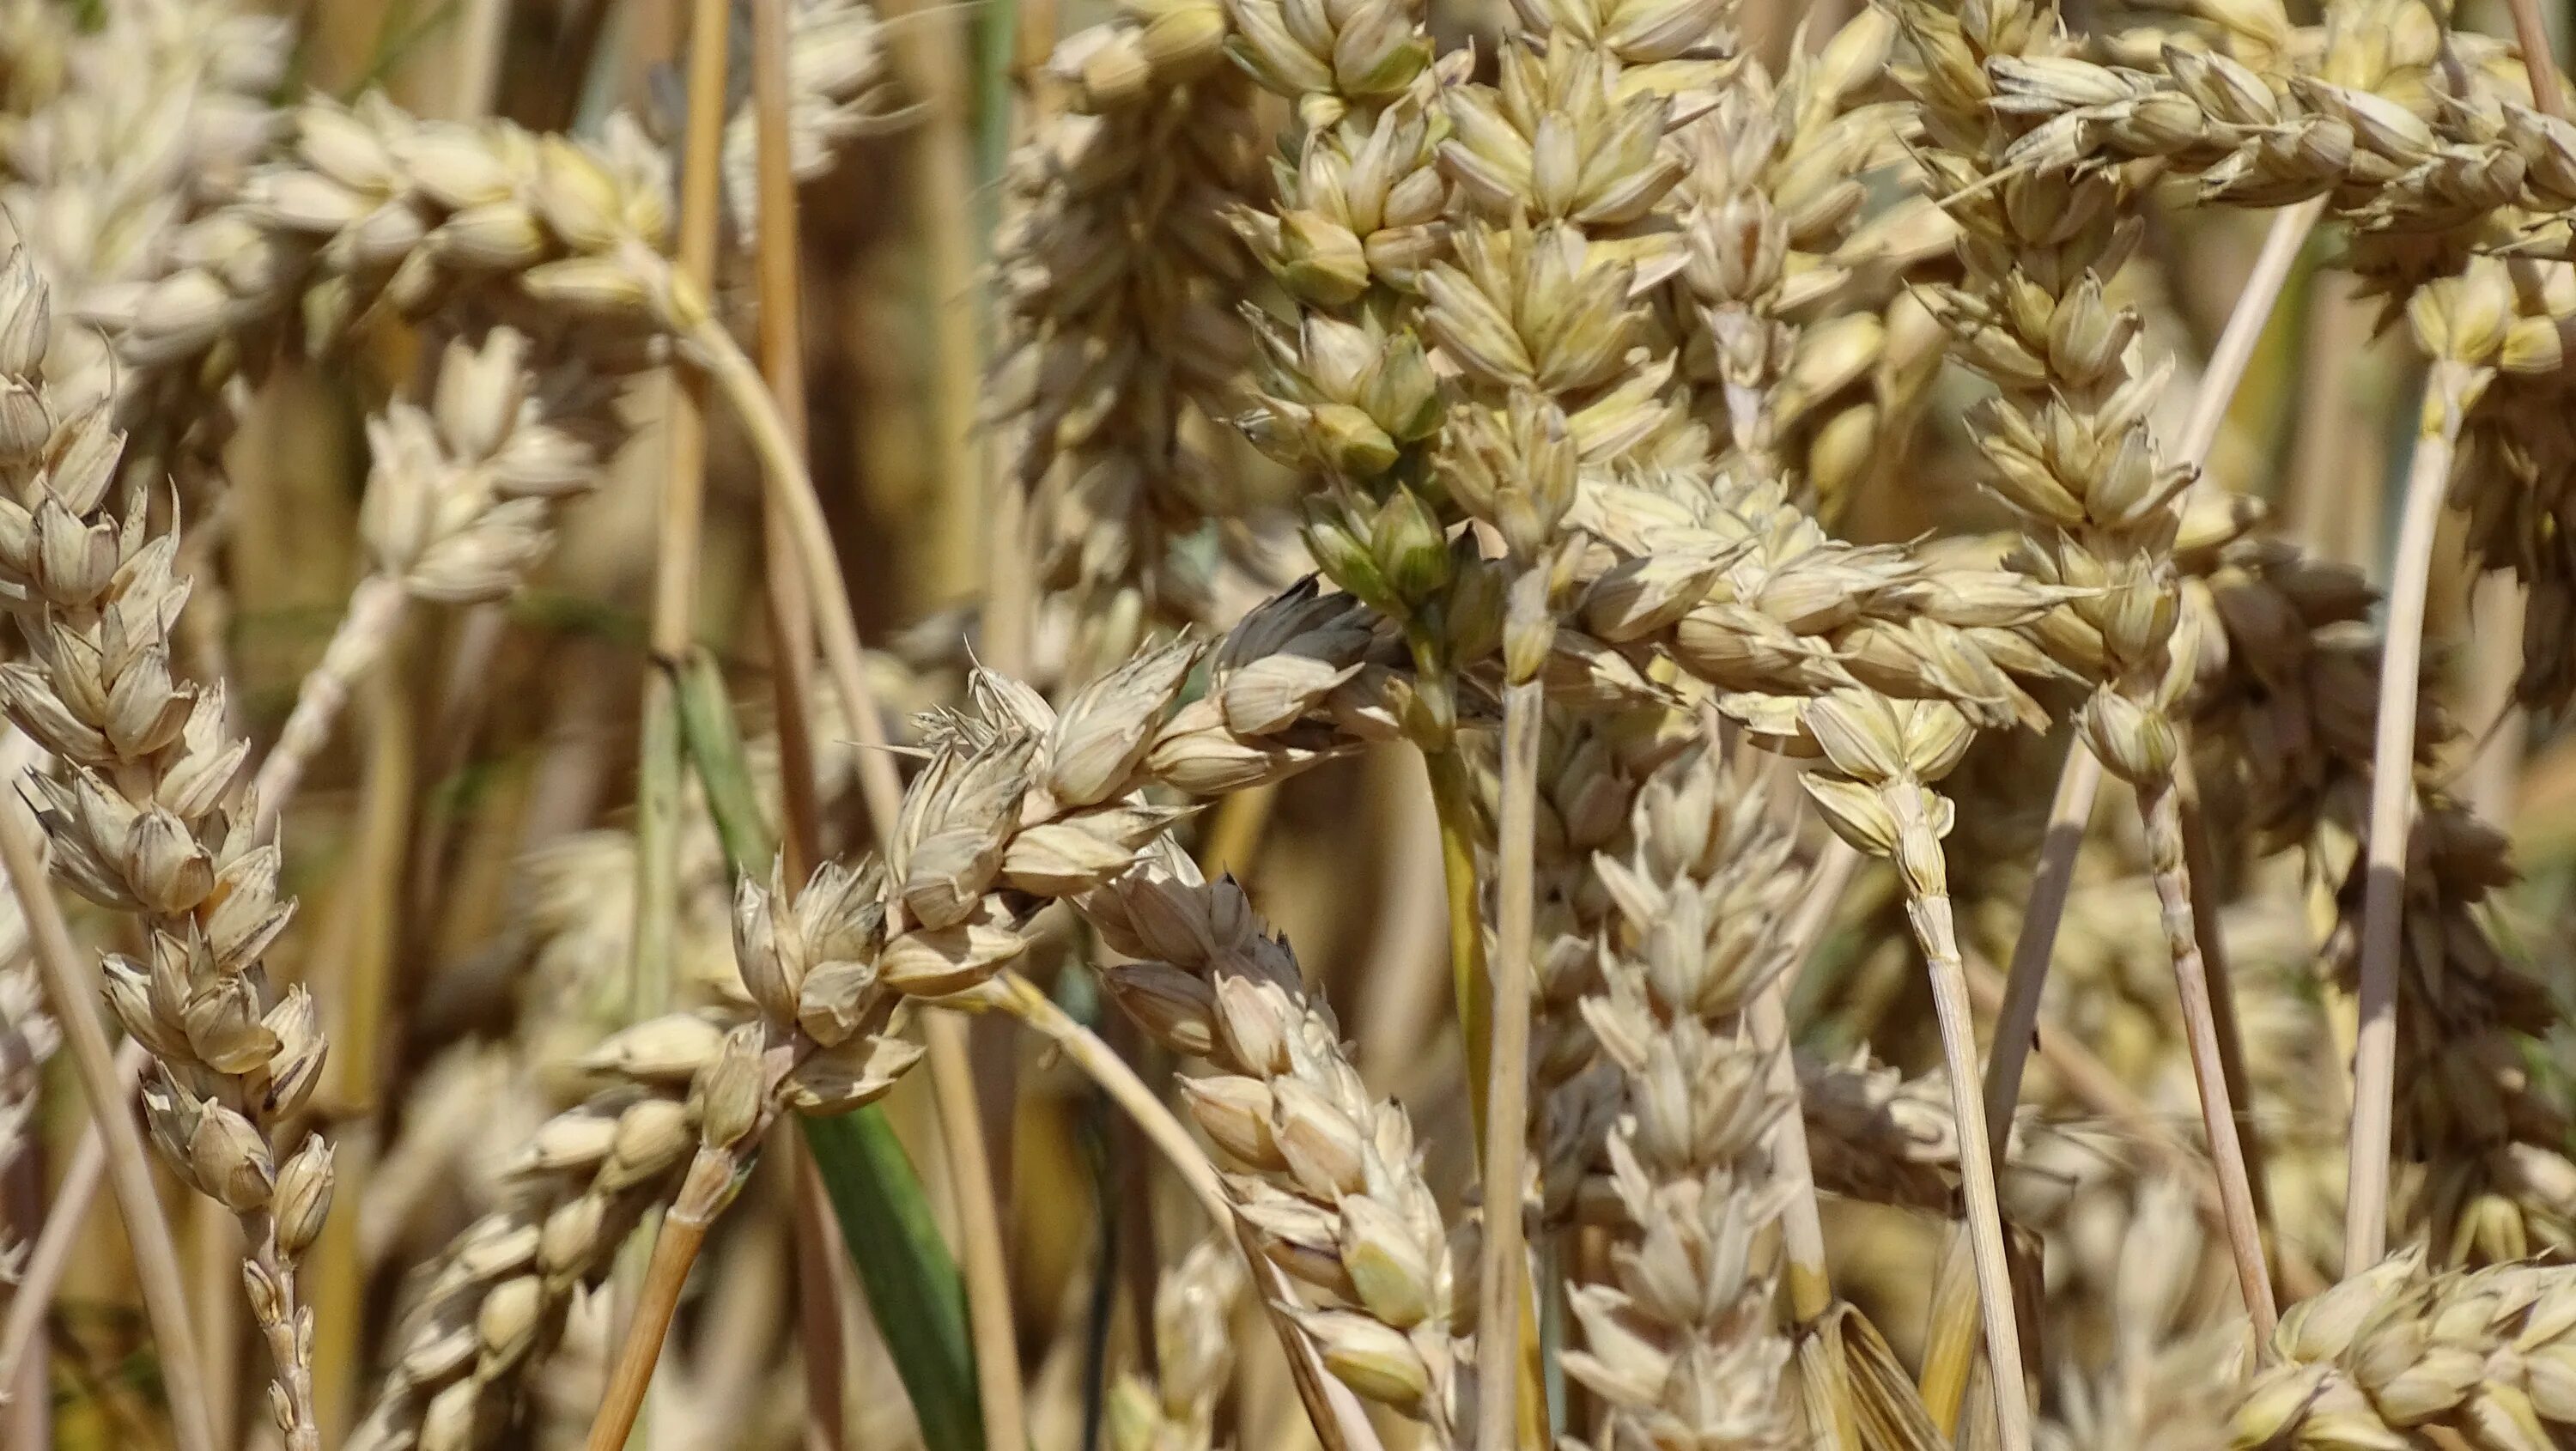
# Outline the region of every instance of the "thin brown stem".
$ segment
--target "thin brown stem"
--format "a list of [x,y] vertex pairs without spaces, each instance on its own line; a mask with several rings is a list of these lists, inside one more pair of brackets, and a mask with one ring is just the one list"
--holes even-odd
[[2554,49],[2537,0],[2507,0],[2537,110],[2554,118],[2567,119],[2568,112],[2554,57]]
[[2423,627],[2433,551],[2471,379],[2465,365],[2438,360],[2428,380],[2421,424],[2409,472],[2391,580],[2375,730],[2359,982],[2360,1015],[2349,1148],[2344,1273],[2351,1276],[2376,1263],[2385,1252],[2393,1115],[2398,974],[2401,956],[2408,839],[2415,802],[2414,754]]
[[2257,1224],[2268,1229],[2274,1224],[2261,1136],[2255,1121],[2253,1086],[2221,922],[2224,904],[2219,892],[2217,860],[2186,735],[2184,748],[2177,754],[2173,775],[2195,936],[2208,985],[2211,1017],[2224,1086],[2237,1110],[2235,1118]]
[[179,1451],[211,1451],[216,1442],[177,1249],[152,1182],[151,1170],[107,1036],[97,1017],[95,980],[84,969],[46,877],[39,825],[25,809],[0,802],[0,859],[20,902],[38,972],[104,1141],[110,1184],[124,1223],[172,1412],[172,1431]]
[[[757,272],[761,368],[790,440],[802,446],[806,438],[798,215],[790,151],[788,28],[784,0],[756,0],[752,7],[752,60],[758,201]],[[764,497],[764,606],[772,647],[784,825],[780,844],[786,882],[803,882],[822,855],[812,735],[812,619],[786,518],[776,499]],[[811,1187],[815,1176],[798,1143],[791,1142],[795,1254],[802,1268],[796,1277],[799,1332],[803,1352],[809,1445],[835,1451],[847,1433],[842,1388],[845,1336],[835,1268],[846,1261],[821,1217],[829,1206]]]
[[2055,939],[2072,887],[2075,864],[2102,778],[2102,766],[2080,739],[2071,741],[2052,804],[1996,1022],[1983,1090],[1992,1160],[2003,1162],[2004,1143],[2017,1103]]
[[622,1451],[639,1415],[687,1279],[698,1258],[723,1196],[705,1191],[703,1180],[730,1179],[733,1169],[730,1156],[702,1147],[691,1165],[679,1202],[664,1216],[636,1294],[633,1310],[601,1403],[586,1440],[586,1451]]
[[1475,858],[1476,827],[1474,806],[1464,764],[1453,746],[1422,753],[1439,824],[1443,871],[1448,907],[1448,949],[1459,1030],[1466,1059],[1471,1118],[1481,1150],[1489,1075],[1491,987],[1486,970]]
[[[353,1206],[364,1202],[376,1155],[382,1069],[394,984],[398,911],[414,793],[414,722],[405,672],[397,667],[369,682],[364,711],[369,751],[356,848],[323,941],[337,970],[330,1070],[336,1107],[352,1116],[334,1151],[334,1194]],[[335,1442],[344,1435],[358,1397],[367,1278],[355,1213],[328,1217],[305,1263],[315,1320],[310,1374],[316,1388],[315,1419],[324,1437]]]
[[2275,212],[2257,259],[2204,367],[2200,386],[2178,443],[2181,457],[2195,469],[2205,467],[2217,435],[2305,242],[2323,214],[2326,198],[2320,197]]
[[2268,1347],[2278,1318],[2246,1156],[2239,1139],[2234,1104],[2222,1065],[2209,982],[2194,927],[2195,915],[2182,840],[2180,794],[2168,781],[2142,787],[2140,805],[2145,820],[2151,871],[2160,900],[2185,1034],[2225,1220],[2226,1236],[2258,1347]]
[[1837,837],[1830,839],[1801,886],[1799,905],[1779,943],[1780,958],[1773,975],[1749,1006],[1747,1020],[1758,1050],[1766,1056],[1766,1073],[1772,1093],[1785,1105],[1771,1136],[1774,1175],[1789,1188],[1790,1198],[1781,1218],[1792,1313],[1802,1328],[1814,1325],[1830,1312],[1833,1302],[1818,1198],[1789,1033],[1788,1002],[1799,972],[1864,859],[1858,851]]

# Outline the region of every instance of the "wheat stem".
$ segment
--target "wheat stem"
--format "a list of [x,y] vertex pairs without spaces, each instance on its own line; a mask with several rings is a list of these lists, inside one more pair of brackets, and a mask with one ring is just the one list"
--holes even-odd
[[142,1140],[128,1106],[132,1095],[97,1018],[95,984],[83,966],[46,877],[39,828],[25,808],[0,802],[0,857],[26,920],[32,954],[104,1144],[110,1183],[125,1229],[172,1412],[172,1432],[179,1451],[212,1451],[217,1444],[176,1246],[154,1187]]
[[2281,209],[2274,214],[2260,251],[2204,368],[2191,412],[2177,441],[2181,457],[2197,470],[2205,467],[2219,430],[2249,367],[2256,348],[2308,238],[2324,211],[2325,199],[2321,197]]
[[923,1026],[942,1142],[949,1164],[987,1449],[1025,1446],[1022,1381],[992,1173],[968,1048],[967,1022],[953,1014],[933,1012]]
[[2445,359],[2433,365],[2406,487],[2389,594],[2375,729],[2359,979],[2360,1024],[2356,1050],[2347,1182],[2344,1269],[2349,1277],[2377,1262],[2384,1254],[2392,1140],[2398,974],[2401,956],[2408,839],[2415,802],[2414,757],[2422,639],[2433,551],[2460,432],[2470,370]]
[[2228,1243],[2258,1347],[2267,1346],[2278,1318],[2246,1156],[2238,1135],[2236,1113],[2222,1061],[2211,998],[2211,987],[2198,941],[2182,836],[2180,793],[2169,781],[2144,785],[2140,805],[2146,825],[2149,858],[2173,965],[2186,1041],[2203,1114],[2204,1129],[2218,1183]]
[[1774,1176],[1791,1191],[1781,1218],[1792,1314],[1802,1328],[1814,1325],[1830,1312],[1833,1302],[1818,1196],[1789,1036],[1788,1003],[1798,973],[1865,858],[1839,837],[1830,838],[1799,888],[1799,905],[1780,941],[1778,967],[1749,1005],[1748,1023],[1765,1058],[1770,1089],[1786,1106],[1771,1137]]
[[2073,884],[2073,871],[2103,774],[2103,766],[2079,738],[2071,741],[2056,789],[1996,1019],[1984,1089],[1984,1102],[1990,1135],[1989,1152],[1998,1163],[2003,1159],[2004,1143],[2019,1095],[2040,1008],[2053,945]]
[[2564,120],[2568,115],[2565,98],[2556,66],[2554,48],[2537,0],[2507,0],[2519,48],[2528,74],[2535,106],[2541,113]]
[[[787,433],[800,446],[807,438],[797,200],[790,153],[789,38],[783,0],[753,0],[751,37],[756,176],[759,199],[755,258],[762,371]],[[803,882],[822,858],[812,741],[812,619],[784,514],[774,498],[763,497],[765,623],[770,631],[783,821],[779,839],[784,881]],[[848,1263],[825,1223],[830,1210],[800,1140],[790,1140],[796,1286],[798,1329],[807,1401],[807,1440],[821,1451],[837,1451],[847,1433],[841,1381],[846,1358],[840,1283]]]
[[262,762],[252,789],[257,811],[253,829],[259,840],[272,838],[287,806],[298,789],[313,757],[327,744],[336,721],[346,707],[351,687],[384,656],[407,611],[408,595],[399,580],[371,574],[353,589],[346,609],[321,658],[299,685],[296,701],[274,747]]
[[1907,915],[1927,963],[1953,1110],[1958,1123],[1963,1198],[2003,1451],[2029,1451],[2031,1443],[2022,1354],[1994,1158],[1972,1147],[1991,1142],[1981,1092],[1974,1023],[1946,882],[1923,879],[1942,853],[1923,804],[1929,793],[1911,786],[1882,793],[1899,833],[1896,857],[1907,888]]
[[1478,831],[1472,793],[1463,762],[1453,745],[1422,752],[1438,821],[1448,913],[1448,948],[1453,990],[1467,1073],[1472,1126],[1481,1150],[1487,1114],[1492,992],[1486,969],[1475,854]]
[[664,1216],[636,1294],[633,1310],[599,1408],[585,1443],[586,1451],[622,1451],[635,1426],[687,1279],[703,1248],[721,1198],[710,1207],[701,1181],[716,1173],[730,1174],[729,1162],[718,1169],[707,1168],[724,1157],[701,1148],[678,1200]]
[[1498,914],[1483,1136],[1484,1236],[1481,1251],[1478,1349],[1477,1442],[1480,1451],[1544,1445],[1543,1424],[1524,1424],[1523,1308],[1528,1299],[1522,1201],[1527,1137],[1537,790],[1543,688],[1536,680],[1512,684],[1505,692],[1498,836]]

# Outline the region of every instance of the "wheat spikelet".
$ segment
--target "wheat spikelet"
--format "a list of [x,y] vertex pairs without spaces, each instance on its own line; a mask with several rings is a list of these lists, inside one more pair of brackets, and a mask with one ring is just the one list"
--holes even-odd
[[1411,1125],[1400,1107],[1371,1093],[1351,1066],[1329,1010],[1308,998],[1289,946],[1267,928],[1232,881],[1206,884],[1151,870],[1122,878],[1075,903],[1113,949],[1139,960],[1104,970],[1109,991],[1146,1030],[1176,1052],[1209,1060],[1216,1074],[1182,1080],[1189,1111],[1212,1140],[1247,1171],[1229,1180],[1229,1195],[1273,1262],[1306,1287],[1317,1304],[1287,1307],[1332,1372],[1362,1396],[1424,1421],[1438,1444],[1448,1444],[1452,1417],[1451,1269],[1442,1216],[1421,1176]]
[[1133,1371],[1121,1374],[1103,1409],[1103,1436],[1113,1451],[1210,1451],[1214,1443],[1215,1413],[1236,1359],[1228,1328],[1246,1287],[1241,1252],[1221,1239],[1204,1240],[1159,1275],[1153,1303],[1155,1370],[1150,1378]]
[[2576,1419],[2567,1376],[2569,1327],[2576,1322],[2576,1285],[2568,1268],[2518,1265],[2425,1277],[2417,1254],[2392,1258],[2287,1313],[2271,1346],[2279,1362],[2253,1376],[2237,1401],[2230,1444],[2236,1448],[2360,1446],[2401,1448],[2466,1445],[2481,1451],[2512,1451],[2562,1444]]
[[1609,1284],[1582,1287],[1572,1298],[1588,1350],[1568,1357],[1567,1368],[1613,1407],[1609,1445],[1784,1448],[1798,1443],[1781,1381],[1791,1348],[1771,1323],[1777,1263],[1771,1223],[1780,1212],[1783,1187],[1770,1174],[1766,1144],[1771,1119],[1783,1109],[1741,1019],[1744,1008],[1779,962],[1763,928],[1793,888],[1785,835],[1767,827],[1715,748],[1702,741],[1649,781],[1638,796],[1630,854],[1600,868],[1618,908],[1618,949],[1605,959],[1606,991],[1585,1001],[1585,1016],[1627,1079],[1626,1109],[1609,1141],[1612,1182],[1631,1219]]

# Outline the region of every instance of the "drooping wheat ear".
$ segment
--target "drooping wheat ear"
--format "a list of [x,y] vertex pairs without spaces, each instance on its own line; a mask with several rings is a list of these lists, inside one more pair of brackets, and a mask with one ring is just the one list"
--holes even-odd
[[1999,1427],[2006,1447],[2029,1446],[2029,1407],[2022,1383],[2022,1343],[2015,1317],[1994,1158],[1975,1147],[1989,1142],[1964,965],[1959,951],[1942,842],[1955,822],[1955,804],[1930,786],[1949,772],[1974,736],[1961,712],[1940,702],[1897,701],[1856,689],[1812,700],[1801,711],[1805,728],[1822,749],[1829,767],[1799,779],[1833,831],[1856,850],[1894,863],[1903,885],[1908,919],[1928,965],[1955,1119],[1963,1142],[1962,1187]]
[[[2483,569],[2510,571],[2530,588],[2521,700],[2554,709],[2576,692],[2576,674],[2556,647],[2576,601],[2576,578],[2557,543],[2576,469],[2576,450],[2553,422],[2566,403],[2563,362],[2576,309],[2576,269],[2567,264],[2568,215],[2576,206],[2576,126],[2531,107],[2523,63],[2481,36],[2445,31],[2435,8],[2416,0],[2358,0],[2329,7],[2324,32],[2298,32],[2293,73],[2260,72],[2222,56],[2169,47],[2154,70],[2123,71],[2070,61],[2002,79],[2014,111],[2048,118],[2019,143],[2034,155],[2150,156],[2198,175],[2204,198],[2268,205],[2319,195],[2354,232],[2348,263],[2373,291],[2400,305],[2426,284],[2484,266],[2509,275],[2505,326],[2472,361],[2500,373],[2464,418],[2453,500],[2470,515],[2469,548]],[[2479,252],[2504,252],[2508,261],[2472,262]]]
[[2052,65],[2067,47],[2047,6],[2029,3],[1956,18],[1922,5],[1899,12],[1917,56],[1906,77],[1936,145],[1925,164],[1963,233],[1964,285],[1930,294],[1969,363],[2000,389],[1970,420],[1992,491],[2022,518],[2021,567],[2050,583],[2088,591],[2041,623],[2047,645],[2097,685],[2078,722],[2080,741],[2108,770],[2137,788],[2155,884],[2243,1296],[2260,1334],[2276,1315],[2250,1177],[2224,1070],[2187,867],[2172,706],[2192,676],[2192,637],[2178,634],[2179,584],[2172,557],[2191,467],[2166,463],[2144,418],[2165,378],[2137,360],[2138,316],[2109,302],[2104,291],[2136,242],[2135,189],[2121,170],[2032,165],[2012,159],[2017,120],[1990,76]]
[[1576,1289],[1572,1302],[1588,1348],[1567,1356],[1567,1369],[1610,1405],[1614,1445],[1680,1444],[1765,1451],[1799,1444],[1796,1417],[1782,1387],[1791,1347],[1773,1321],[1783,1187],[1772,1178],[1767,1141],[1774,1118],[1789,1106],[1773,1094],[1765,1055],[1753,1045],[1743,1014],[1753,995],[1780,965],[1770,934],[1795,887],[1787,835],[1766,824],[1750,781],[1704,739],[1649,781],[1638,796],[1628,856],[1598,866],[1620,918],[1602,966],[1607,988],[1584,1003],[1585,1017],[1628,1081],[1625,1110],[1609,1142],[1612,1181],[1630,1221],[1613,1256],[1613,1281]]
[[256,778],[261,834],[274,829],[314,755],[323,747],[352,687],[394,640],[411,602],[462,605],[505,598],[552,546],[558,508],[595,488],[626,432],[615,410],[621,379],[603,374],[559,342],[541,359],[530,336],[504,324],[491,329],[478,344],[451,340],[440,362],[429,408],[396,399],[367,424],[372,457],[359,526],[370,564],[321,659],[300,685],[295,705]]
[[1224,61],[1225,11],[1212,0],[1135,10],[1059,45],[1051,68],[1072,93],[1075,107],[1049,116],[1011,163],[1011,184],[1020,202],[997,249],[1006,330],[991,413],[1010,427],[1012,471],[1038,507],[1044,584],[1067,594],[1078,632],[1069,678],[1089,679],[1127,656],[1150,630],[1207,622],[1210,568],[1193,547],[1199,535],[1236,528],[1242,512],[1203,436],[1239,392],[1252,338],[1235,307],[1253,268],[1227,217],[1261,195],[1248,80]]
[[311,1318],[299,1302],[295,1260],[318,1233],[331,1196],[331,1153],[318,1136],[296,1134],[296,1121],[318,1078],[326,1046],[312,1001],[302,988],[273,992],[260,959],[293,912],[277,895],[278,852],[251,841],[234,783],[248,745],[227,738],[222,690],[179,683],[171,661],[171,636],[189,589],[173,569],[178,534],[151,525],[153,499],[118,480],[121,440],[101,406],[57,416],[47,398],[39,361],[48,331],[46,290],[22,250],[0,269],[0,396],[8,400],[0,514],[0,573],[24,598],[16,613],[27,657],[0,667],[0,710],[66,766],[63,777],[29,777],[54,847],[53,870],[91,901],[136,916],[145,934],[142,958],[111,957],[106,964],[106,995],[121,1024],[155,1059],[143,1093],[148,1125],[181,1179],[239,1216],[250,1248],[243,1275],[254,1318],[275,1359],[272,1406],[290,1451],[317,1451],[309,1373]]
[[1190,1115],[1241,1172],[1228,1179],[1228,1194],[1270,1259],[1308,1290],[1307,1302],[1286,1309],[1321,1352],[1324,1365],[1360,1395],[1424,1422],[1440,1445],[1449,1445],[1453,1408],[1451,1264],[1441,1212],[1422,1176],[1410,1122],[1400,1107],[1370,1091],[1351,1064],[1330,1011],[1307,995],[1289,944],[1272,933],[1231,880],[1202,885],[1161,868],[1127,875],[1075,903],[1111,948],[1137,960],[1104,969],[1111,995],[1155,1038],[1177,1053],[1207,1060],[1218,1072],[1180,1081]]
[[[2439,1264],[2503,1264],[2576,1243],[2563,1113],[2531,1082],[2526,1041],[2550,1032],[2562,1016],[2554,1000],[2495,943],[2483,903],[2512,876],[2504,838],[2445,792],[2442,754],[2458,731],[2429,701],[2419,701],[2410,836],[2401,881],[2407,921],[2397,966],[2395,1154],[2425,1172],[2399,1223],[2429,1240]],[[2369,864],[2364,852],[2382,650],[2367,622],[2372,592],[2357,571],[2311,559],[2277,541],[2242,540],[2221,549],[2199,599],[2208,645],[2190,705],[2210,741],[2229,743],[2213,769],[2238,790],[2248,822],[2273,839],[2306,844],[2322,880],[2338,885],[2342,912],[2326,956],[2348,984],[2355,975]]]
[[1230,1323],[1247,1285],[1242,1253],[1229,1241],[1214,1238],[1202,1241],[1160,1275],[1153,1302],[1154,1372],[1149,1376],[1130,1370],[1110,1389],[1103,1411],[1103,1437],[1112,1451],[1210,1451],[1214,1443],[1215,1413],[1236,1361]]
[[2464,1445],[2480,1451],[2508,1451],[2562,1445],[2576,1430],[2576,1268],[2517,1265],[2424,1277],[2420,1253],[2410,1252],[2388,1260],[2286,1313],[2271,1346],[2279,1362],[2255,1375],[2238,1397],[2230,1444],[2236,1448],[2421,1447]]
[[1575,617],[1590,635],[1624,651],[1665,651],[1683,669],[1712,686],[1720,713],[1763,735],[1798,738],[1800,703],[1820,693],[1863,687],[1899,698],[1950,702],[1981,726],[2045,725],[2048,714],[2016,681],[2058,679],[2066,673],[2022,633],[2069,593],[2012,572],[1970,567],[1950,558],[1888,546],[1857,546],[1835,539],[1790,500],[1781,479],[1696,469],[1643,470],[1624,482],[1587,481],[1572,518],[1617,561],[1587,581]]
[[[729,1202],[772,1119],[784,1112],[842,1113],[880,1097],[921,1053],[902,1035],[905,1009],[878,973],[885,928],[880,875],[826,863],[790,901],[782,883],[743,882],[735,898],[735,957],[753,1012],[665,1016],[611,1036],[584,1061],[624,1082],[541,1127],[522,1164],[526,1198],[477,1222],[454,1243],[402,1333],[399,1351],[356,1443],[373,1451],[443,1451],[492,1445],[516,1425],[527,1378],[552,1350],[576,1289],[597,1284],[613,1265],[618,1244],[649,1208],[667,1209],[657,1262],[671,1242],[695,1246]],[[678,1288],[656,1274],[637,1313],[670,1311],[654,1297]]]
[[[898,109],[881,19],[867,0],[791,0],[787,7],[787,132],[791,177],[800,184],[825,176],[845,146],[886,126]],[[758,119],[748,102],[728,119],[723,140],[722,164],[727,208],[738,233],[748,238],[757,232],[759,193],[757,181]]]

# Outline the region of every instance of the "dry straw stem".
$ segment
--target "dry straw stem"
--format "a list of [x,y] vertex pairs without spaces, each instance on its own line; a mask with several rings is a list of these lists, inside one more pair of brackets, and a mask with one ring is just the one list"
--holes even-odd
[[[794,54],[784,0],[755,0],[752,16],[753,119],[755,132],[756,267],[761,364],[788,435],[801,446],[807,440],[800,255],[794,168]],[[813,739],[813,638],[800,567],[795,563],[785,521],[775,499],[763,498],[763,616],[769,629],[781,791],[780,855],[789,879],[805,877],[822,858]],[[826,1222],[829,1212],[817,1172],[801,1145],[790,1145],[793,1164],[798,1335],[804,1373],[809,1431],[824,1451],[839,1451],[848,1421],[842,1391],[847,1355],[843,1310],[849,1265]]]
[[1531,1405],[1525,1390],[1523,1315],[1534,1288],[1528,1275],[1523,1211],[1526,1152],[1530,1133],[1529,1096],[1536,805],[1542,688],[1535,679],[1513,683],[1506,692],[1501,764],[1502,803],[1498,819],[1497,926],[1493,1016],[1483,1144],[1484,1239],[1480,1248],[1477,1439],[1481,1451],[1544,1445],[1547,1438],[1545,1404]]
[[1788,1002],[1795,980],[1865,858],[1839,836],[1830,839],[1798,889],[1798,906],[1779,942],[1779,966],[1753,998],[1746,1017],[1757,1046],[1765,1055],[1770,1092],[1789,1107],[1775,1127],[1770,1147],[1773,1171],[1789,1193],[1782,1217],[1790,1307],[1803,1336],[1820,1323],[1834,1303],[1819,1205],[1795,1063],[1789,1045]]
[[1925,784],[1948,773],[1971,740],[1971,728],[1956,709],[1936,702],[1894,702],[1866,692],[1844,691],[1807,703],[1803,721],[1833,767],[1800,779],[1835,834],[1860,851],[1893,861],[1905,888],[1908,920],[1927,962],[1952,1106],[1957,1122],[1963,1197],[2000,1434],[2005,1451],[2029,1451],[2029,1409],[2021,1371],[2023,1361],[1993,1157],[1976,1149],[1989,1141],[1964,966],[1960,958],[1941,842],[1955,820],[1955,806]]
[[[141,1138],[127,1110],[131,1087],[115,1067],[114,1055],[90,1005],[94,990],[47,882],[40,829],[21,809],[0,807],[0,856],[16,893],[38,973],[59,1012],[65,1041],[102,1138],[111,1188],[117,1203],[168,1391],[174,1440],[181,1451],[215,1451],[216,1446],[177,1249],[154,1186]],[[22,1331],[7,1366],[13,1371],[34,1331]],[[43,1300],[22,1293],[21,1301],[41,1305]],[[13,1302],[12,1322],[23,1305]]]
[[[643,1022],[668,1010],[674,1000],[679,915],[679,810],[686,767],[676,671],[694,642],[707,444],[704,375],[689,370],[669,377],[663,392],[663,460],[648,640],[651,662],[643,683],[637,769],[636,878],[627,986],[630,1019]],[[693,1164],[678,1201],[662,1216],[640,1277],[621,1275],[618,1300],[627,1317],[589,1444],[612,1451],[622,1448],[651,1378],[687,1273],[721,1204]],[[682,146],[674,266],[676,280],[704,296],[712,293],[718,234],[722,139],[733,8],[723,0],[693,0],[687,37],[687,127]]]
[[[2361,936],[2360,1006],[2346,1198],[2345,1273],[2356,1276],[2384,1254],[2394,1115],[2398,977],[2412,815],[2416,804],[2414,769],[2421,644],[2434,544],[2465,412],[2486,380],[2487,370],[2441,357],[2441,294],[2427,290],[2417,308],[2419,334],[2437,354],[2426,388],[2395,548],[2374,740],[2366,881]],[[2452,326],[2473,327],[2473,319],[2454,318]]]

